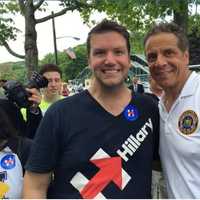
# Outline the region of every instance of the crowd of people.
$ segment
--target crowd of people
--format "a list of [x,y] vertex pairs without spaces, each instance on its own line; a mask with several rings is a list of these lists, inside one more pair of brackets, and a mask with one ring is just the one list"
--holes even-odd
[[128,88],[125,82],[129,70],[131,66],[130,53],[131,46],[127,29],[116,22],[108,20],[104,20],[89,31],[87,42],[88,63],[93,75],[92,83],[89,88],[66,98],[61,95],[62,79],[62,73],[58,66],[53,64],[42,65],[40,72],[48,81],[48,86],[39,91],[35,88],[26,88],[30,95],[28,100],[37,108],[39,112],[34,112],[27,107],[25,117],[23,111],[12,102],[7,99],[0,99],[0,164],[0,198],[34,198],[77,199],[84,198],[88,199],[97,198],[119,199],[174,198],[200,198],[198,172],[200,168],[200,125],[199,121],[200,115],[200,75],[189,70],[189,46],[187,38],[181,28],[173,23],[160,23],[153,26],[146,35],[144,42],[144,49],[150,72],[149,83],[151,92],[145,92],[143,86],[138,83],[138,77],[133,77],[133,84]]

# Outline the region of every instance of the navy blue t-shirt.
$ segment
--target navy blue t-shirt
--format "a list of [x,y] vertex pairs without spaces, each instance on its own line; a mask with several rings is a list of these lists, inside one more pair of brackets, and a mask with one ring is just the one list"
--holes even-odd
[[46,113],[38,129],[30,157],[26,166],[26,170],[38,173],[46,173],[54,170],[54,179],[51,184],[48,191],[48,198],[68,198],[72,199],[85,198],[108,198],[116,199],[151,198],[151,183],[152,161],[157,152],[158,148],[159,114],[156,104],[148,97],[138,94],[134,94],[131,101],[120,115],[114,116],[103,108],[90,94],[87,90],[75,95],[61,100],[50,107]]

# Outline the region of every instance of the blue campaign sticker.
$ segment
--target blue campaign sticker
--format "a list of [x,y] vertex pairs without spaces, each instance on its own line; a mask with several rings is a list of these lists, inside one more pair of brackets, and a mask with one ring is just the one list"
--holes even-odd
[[15,166],[15,155],[11,154],[9,154],[5,156],[1,159],[1,167],[8,170],[14,168]]
[[138,117],[139,115],[137,107],[133,105],[128,105],[124,110],[124,114],[125,118],[129,121],[135,121]]

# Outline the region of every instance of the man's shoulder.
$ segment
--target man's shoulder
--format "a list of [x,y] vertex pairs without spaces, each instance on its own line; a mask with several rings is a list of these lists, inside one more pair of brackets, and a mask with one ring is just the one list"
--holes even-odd
[[69,108],[80,105],[85,102],[88,98],[88,97],[87,93],[89,93],[85,90],[81,92],[73,95],[71,96],[66,97],[59,100],[52,105],[51,108],[56,109],[62,108],[60,109],[64,108],[62,107]]
[[159,97],[154,94],[149,92],[145,92],[144,95],[146,95],[152,98],[154,101],[159,102]]
[[84,91],[75,94],[71,96],[65,97],[59,100],[59,102],[73,102],[78,100],[79,101],[80,101],[89,95],[87,95],[88,93],[88,91],[86,90],[82,90]]
[[154,107],[158,108],[158,102],[153,99],[150,95],[145,94],[141,93],[143,94],[139,93],[135,93],[133,97],[133,100],[137,102],[141,105],[144,105],[144,107],[153,108],[153,107],[156,108]]

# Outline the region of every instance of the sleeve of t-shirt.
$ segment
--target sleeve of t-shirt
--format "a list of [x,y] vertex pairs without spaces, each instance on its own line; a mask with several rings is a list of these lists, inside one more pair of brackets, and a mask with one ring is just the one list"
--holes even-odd
[[46,173],[52,171],[55,167],[58,162],[60,151],[62,138],[61,133],[62,128],[60,124],[61,122],[59,112],[56,106],[52,106],[45,114],[45,115],[42,120],[35,136],[33,144],[29,158],[25,167],[26,170],[38,173]]

